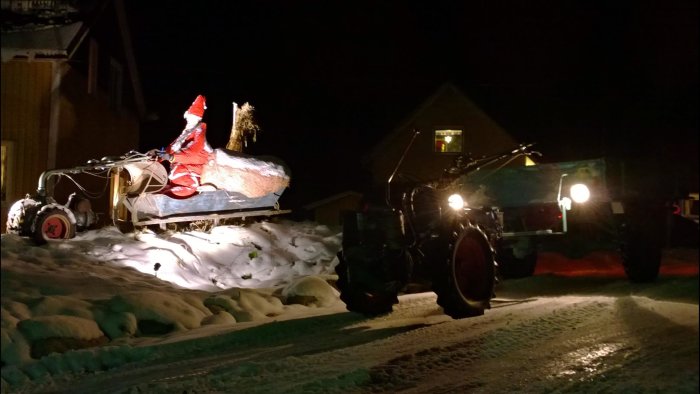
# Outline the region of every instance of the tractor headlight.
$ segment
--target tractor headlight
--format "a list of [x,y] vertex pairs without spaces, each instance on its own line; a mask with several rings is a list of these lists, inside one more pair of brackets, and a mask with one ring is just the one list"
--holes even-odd
[[461,195],[457,194],[453,194],[448,197],[448,205],[454,210],[460,210],[464,208],[467,205]]
[[589,200],[590,196],[590,190],[586,185],[578,183],[580,184],[574,184],[570,189],[570,195],[572,200],[577,203],[584,203]]

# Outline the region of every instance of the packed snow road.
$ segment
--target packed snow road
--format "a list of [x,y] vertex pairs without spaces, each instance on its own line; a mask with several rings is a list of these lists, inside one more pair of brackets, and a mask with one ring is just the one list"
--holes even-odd
[[[403,295],[391,314],[371,319],[341,310],[325,315],[271,323],[212,337],[207,341],[201,341],[197,351],[179,352],[171,348],[162,352],[165,356],[156,363],[128,365],[112,371],[72,381],[55,392],[202,393],[376,393],[621,392],[654,392],[697,393],[698,386],[698,277],[662,277],[654,284],[632,285],[622,278],[568,277],[543,275],[501,283],[491,309],[481,317],[454,320],[443,314],[431,292]],[[177,347],[176,343],[162,346]]]

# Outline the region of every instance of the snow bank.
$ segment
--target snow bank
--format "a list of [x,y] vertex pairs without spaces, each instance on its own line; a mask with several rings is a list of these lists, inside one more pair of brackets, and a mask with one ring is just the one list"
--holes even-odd
[[[11,366],[22,369],[24,377],[32,366],[56,353],[68,353],[97,346],[137,346],[144,341],[196,331],[204,326],[224,329],[240,323],[257,323],[304,314],[305,309],[337,306],[340,302],[335,291],[325,279],[334,277],[336,254],[340,247],[340,232],[311,222],[280,221],[254,223],[247,226],[218,226],[207,233],[196,231],[157,234],[149,231],[123,234],[113,227],[85,232],[70,240],[51,242],[38,248],[27,239],[11,234],[2,234],[2,349],[3,379],[13,380]],[[105,363],[119,363],[110,357],[106,357]],[[99,360],[95,368],[102,368]]]

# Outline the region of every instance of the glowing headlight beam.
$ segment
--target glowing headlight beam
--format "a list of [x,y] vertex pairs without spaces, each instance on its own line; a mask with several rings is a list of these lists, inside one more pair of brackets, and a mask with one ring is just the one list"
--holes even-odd
[[465,201],[464,200],[461,195],[457,194],[453,194],[448,197],[448,204],[452,209],[457,210],[463,209],[466,205]]
[[582,184],[574,184],[570,189],[570,195],[572,200],[577,203],[583,203],[587,202],[590,198],[590,191],[586,185]]

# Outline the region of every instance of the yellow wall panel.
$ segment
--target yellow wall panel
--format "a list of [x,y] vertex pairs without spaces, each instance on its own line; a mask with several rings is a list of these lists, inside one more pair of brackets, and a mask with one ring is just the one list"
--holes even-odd
[[8,174],[8,181],[12,183],[13,195],[8,195],[8,202],[2,204],[2,224],[3,230],[9,204],[25,195],[35,191],[38,178],[46,165],[49,118],[49,100],[50,96],[53,66],[51,62],[31,62],[18,60],[2,63],[0,69],[2,92],[0,99],[2,139],[14,142],[14,170],[12,174]]

